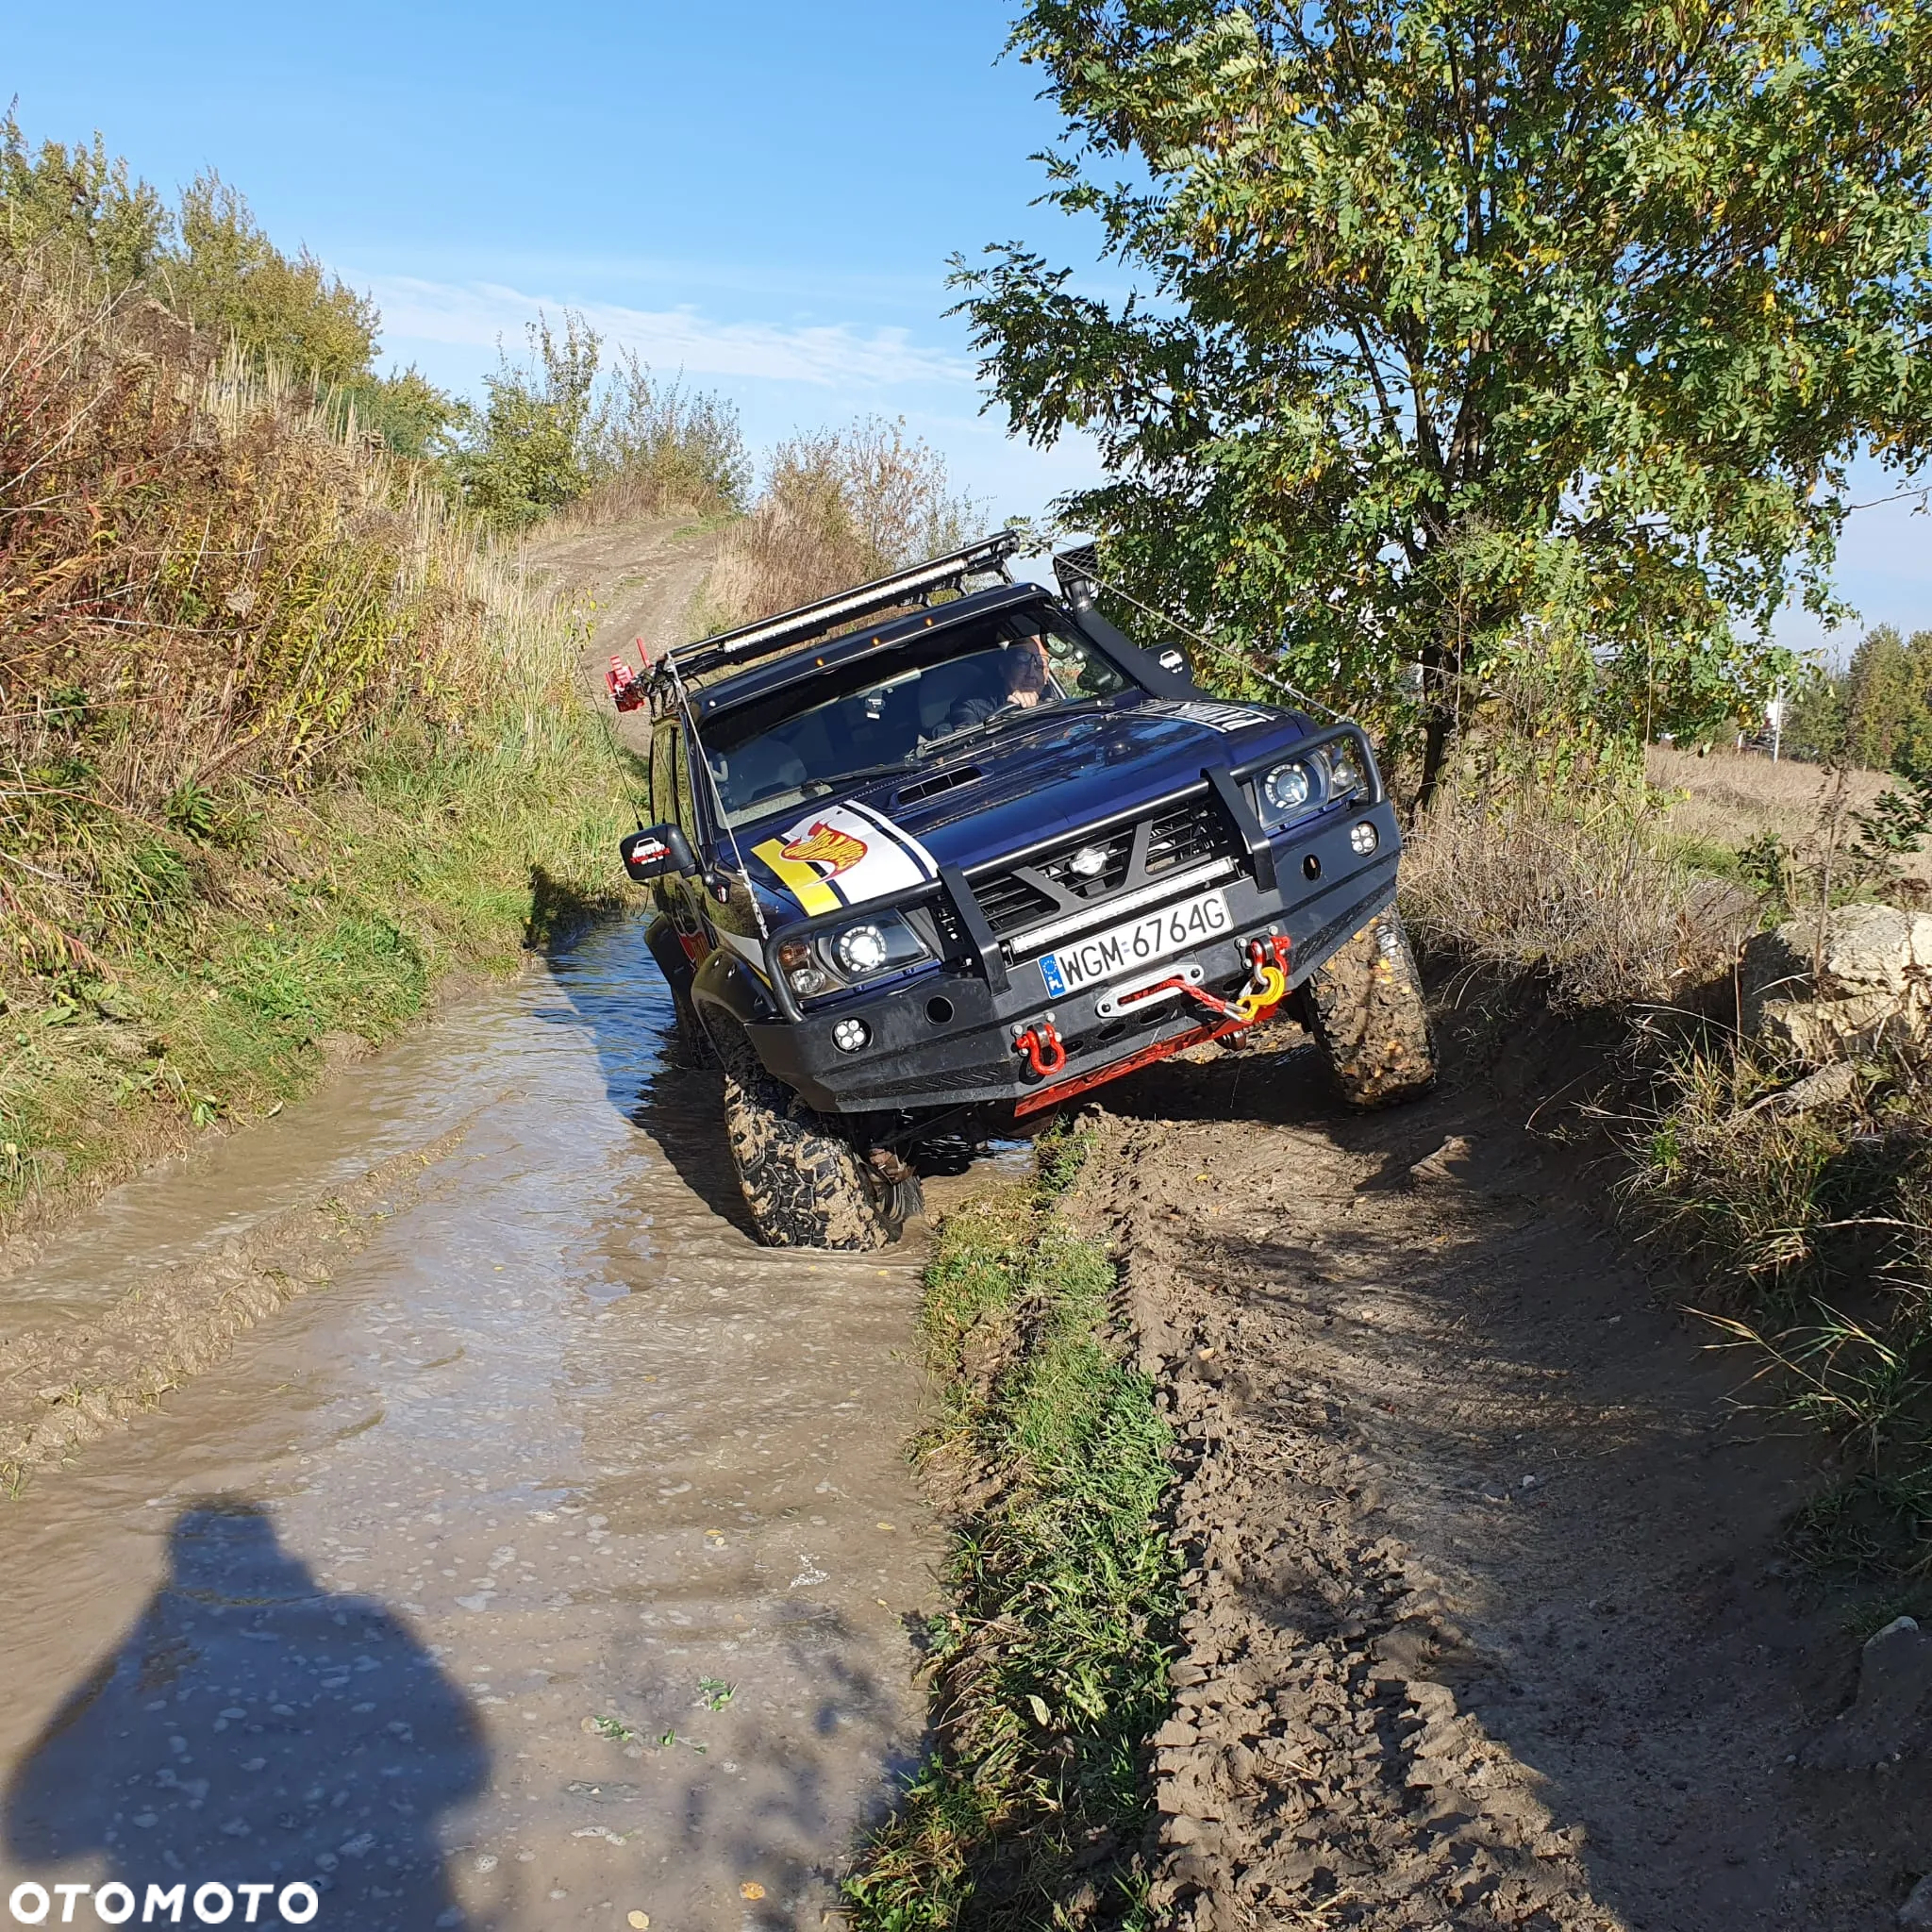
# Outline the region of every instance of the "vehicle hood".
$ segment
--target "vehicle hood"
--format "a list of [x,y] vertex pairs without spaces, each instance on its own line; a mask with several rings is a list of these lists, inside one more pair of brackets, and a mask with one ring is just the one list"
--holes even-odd
[[[1209,766],[1241,763],[1292,744],[1311,729],[1305,717],[1274,708],[1140,696],[1113,702],[1106,708],[1014,724],[837,799],[823,799],[749,839],[761,871],[760,883],[779,887],[811,916],[910,889],[943,866],[969,869],[1196,787]],[[950,777],[958,782],[934,790],[934,781]]]

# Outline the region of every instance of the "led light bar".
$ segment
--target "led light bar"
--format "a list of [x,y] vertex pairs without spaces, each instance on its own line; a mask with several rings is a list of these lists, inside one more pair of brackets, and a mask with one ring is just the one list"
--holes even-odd
[[701,660],[735,658],[776,649],[821,635],[841,624],[905,603],[974,575],[997,572],[1004,577],[1006,560],[1018,551],[1020,540],[1014,531],[1003,530],[961,549],[777,616],[708,638],[673,653],[682,669],[694,669]]

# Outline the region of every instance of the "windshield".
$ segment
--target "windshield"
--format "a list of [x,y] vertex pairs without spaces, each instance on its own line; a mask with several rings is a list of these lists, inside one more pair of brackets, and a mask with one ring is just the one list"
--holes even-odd
[[1075,703],[1114,695],[1128,687],[1127,677],[1082,639],[1045,615],[1030,612],[912,641],[886,663],[860,662],[844,668],[843,688],[823,696],[824,685],[806,685],[738,720],[727,713],[706,730],[706,749],[728,821],[734,826],[825,794],[858,776],[908,769],[956,741]]

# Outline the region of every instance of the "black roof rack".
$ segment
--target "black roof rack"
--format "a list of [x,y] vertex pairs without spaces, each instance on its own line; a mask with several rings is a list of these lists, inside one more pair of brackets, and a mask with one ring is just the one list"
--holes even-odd
[[995,574],[1003,581],[1011,581],[1005,564],[1021,545],[1015,531],[1003,530],[955,551],[791,611],[715,635],[672,652],[667,659],[683,677],[701,675],[732,662],[768,655],[821,637],[832,629],[898,605],[925,600],[936,591],[957,587],[970,576]]

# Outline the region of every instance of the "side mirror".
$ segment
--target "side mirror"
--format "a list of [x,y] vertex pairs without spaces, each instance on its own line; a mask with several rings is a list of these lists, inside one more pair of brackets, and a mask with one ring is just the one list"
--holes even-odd
[[663,824],[625,836],[619,847],[628,877],[641,884],[670,874],[690,875],[697,871],[696,863],[684,832],[675,824]]
[[1161,670],[1173,675],[1186,677],[1191,675],[1191,666],[1189,657],[1183,646],[1176,642],[1171,642],[1159,647],[1155,654],[1156,662]]

